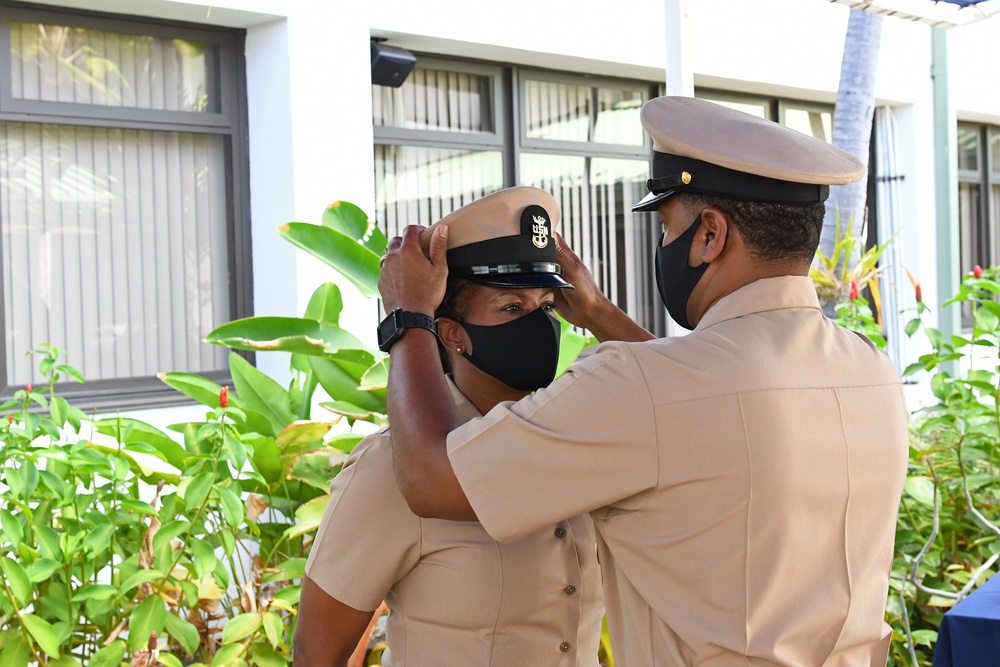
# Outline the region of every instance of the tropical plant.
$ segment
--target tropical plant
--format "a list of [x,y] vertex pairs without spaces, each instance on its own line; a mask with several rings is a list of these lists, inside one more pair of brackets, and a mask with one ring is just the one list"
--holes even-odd
[[[928,372],[935,403],[913,413],[908,476],[901,502],[887,616],[893,628],[890,665],[930,666],[942,616],[993,573],[1000,554],[1000,487],[997,483],[1000,470],[1000,371],[997,354],[1000,349],[1000,270],[995,266],[984,271],[978,267],[960,283],[959,291],[942,306],[971,308],[974,324],[970,335],[945,337],[938,329],[925,325],[922,318],[930,309],[918,298],[916,314],[905,329],[910,336],[922,330],[932,348],[904,371],[906,377]],[[952,365],[962,370],[954,376],[945,369]]]
[[867,288],[872,295],[875,308],[876,320],[880,321],[877,315],[881,307],[881,297],[878,279],[879,269],[878,263],[892,239],[881,245],[871,247],[861,252],[865,241],[864,237],[853,233],[853,217],[847,220],[844,226],[838,211],[835,217],[835,226],[832,248],[829,254],[818,248],[813,264],[809,270],[809,276],[813,281],[819,298],[822,304],[831,305],[838,304],[848,300],[852,290],[862,291]]

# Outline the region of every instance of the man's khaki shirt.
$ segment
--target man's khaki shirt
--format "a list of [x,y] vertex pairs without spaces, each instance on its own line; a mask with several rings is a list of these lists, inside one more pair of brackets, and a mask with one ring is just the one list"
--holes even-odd
[[[596,667],[603,611],[600,576],[593,523],[585,513],[568,520],[552,519],[513,544],[502,544],[492,539],[479,523],[419,518],[410,511],[395,482],[389,431],[384,429],[360,442],[331,484],[331,497],[308,560],[306,572],[328,595],[357,610],[374,610],[385,599],[390,611],[386,626],[388,649],[383,655],[382,665],[411,667],[480,666],[506,667],[539,666]],[[480,416],[477,410],[448,380],[461,417],[465,420]]]
[[759,280],[717,301],[690,335],[638,344],[607,343],[552,385],[519,402],[502,404],[449,434],[449,456],[459,480],[482,524],[498,540],[515,540],[562,517],[590,511],[596,525],[612,644],[618,666],[877,665],[885,663],[890,630],[883,621],[898,505],[904,481],[908,447],[907,416],[899,377],[887,358],[864,337],[843,329],[822,315],[810,280],[801,276]]

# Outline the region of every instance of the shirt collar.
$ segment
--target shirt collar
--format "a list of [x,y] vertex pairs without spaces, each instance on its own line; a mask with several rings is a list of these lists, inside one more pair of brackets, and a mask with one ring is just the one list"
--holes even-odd
[[454,383],[451,375],[447,373],[446,378],[449,389],[455,402],[459,417],[463,422],[482,416],[476,408]]
[[695,331],[700,331],[720,322],[750,314],[790,308],[810,308],[821,310],[812,279],[802,276],[781,276],[761,279],[748,284],[720,299],[710,307],[696,326]]

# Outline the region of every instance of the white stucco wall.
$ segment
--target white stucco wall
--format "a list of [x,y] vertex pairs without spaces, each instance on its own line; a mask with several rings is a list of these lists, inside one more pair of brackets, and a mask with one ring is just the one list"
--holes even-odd
[[[343,322],[369,342],[374,342],[375,307],[325,266],[278,238],[275,227],[291,220],[317,222],[324,207],[338,197],[372,211],[374,193],[369,52],[370,36],[388,37],[391,43],[414,51],[662,82],[669,47],[664,36],[665,9],[677,0],[580,0],[567,12],[565,3],[513,0],[502,3],[473,0],[334,2],[327,0],[223,0],[209,4],[179,0],[43,0],[45,4],[246,28],[250,177],[255,303],[256,314],[299,315],[316,287],[326,279],[339,282],[347,299]],[[687,0],[689,60],[697,86],[829,102],[835,99],[849,9],[823,0]],[[926,25],[885,18],[876,89],[879,102],[892,105],[899,121],[905,255],[908,267],[922,280],[925,300],[935,304],[935,184],[931,71],[931,30]],[[1000,59],[991,56],[1000,40],[1000,21],[990,20],[950,31],[951,89],[958,119],[1000,123]],[[260,354],[260,367],[284,381],[288,359]]]

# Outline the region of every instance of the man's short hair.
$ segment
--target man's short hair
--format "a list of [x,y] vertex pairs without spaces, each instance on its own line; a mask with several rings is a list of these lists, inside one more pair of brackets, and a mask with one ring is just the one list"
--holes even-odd
[[710,207],[720,210],[735,224],[751,255],[764,261],[791,261],[811,263],[819,243],[825,212],[825,203],[799,204],[781,204],[756,202],[688,193],[678,193],[685,207],[696,209]]

